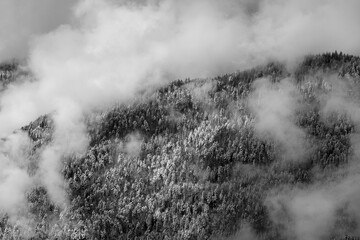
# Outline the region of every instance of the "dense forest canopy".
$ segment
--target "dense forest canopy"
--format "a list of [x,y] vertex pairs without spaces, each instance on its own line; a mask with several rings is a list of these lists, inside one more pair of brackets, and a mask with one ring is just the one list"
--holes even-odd
[[[83,152],[64,153],[61,157],[58,180],[65,191],[65,198],[60,201],[54,201],[54,193],[39,180],[26,187],[26,195],[21,209],[1,212],[0,232],[2,239],[272,239],[276,240],[287,239],[359,239],[360,210],[359,163],[360,83],[360,57],[333,52],[316,55],[309,55],[291,71],[281,62],[274,62],[247,70],[211,78],[176,80],[129,102],[116,104],[110,108],[88,113],[84,119],[86,135],[89,139],[89,144]],[[58,134],[53,117],[55,113],[47,113],[1,140],[2,154],[26,156],[27,162],[20,167],[31,177],[43,168],[41,157],[54,143],[54,136]],[[17,83],[18,66],[14,63],[1,65],[1,81],[4,88]],[[20,153],[8,147],[7,142],[19,141]]]

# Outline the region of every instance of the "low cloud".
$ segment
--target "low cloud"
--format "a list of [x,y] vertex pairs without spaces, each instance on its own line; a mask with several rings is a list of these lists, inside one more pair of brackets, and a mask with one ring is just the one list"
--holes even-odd
[[[251,67],[274,58],[281,61],[294,62],[305,54],[337,50],[359,55],[360,31],[358,25],[360,21],[360,0],[340,1],[336,0],[302,1],[293,0],[257,1],[177,0],[139,1],[81,0],[77,1],[65,0],[3,0],[0,4],[0,62],[15,58],[24,59],[36,80],[11,85],[0,95],[0,137],[6,136],[43,114],[54,113],[55,131],[53,142],[41,154],[40,167],[41,180],[54,201],[66,202],[63,183],[59,172],[62,156],[73,153],[81,153],[88,143],[84,129],[83,116],[95,109],[130,100],[140,92],[152,89],[177,78],[194,77],[207,77]],[[285,156],[295,159],[302,158],[304,132],[293,123],[292,117],[296,108],[296,90],[287,80],[273,86],[268,83],[257,82],[255,93],[260,99],[260,106],[254,96],[250,104],[258,120],[256,127],[259,134],[268,133],[284,146]],[[0,174],[3,179],[0,189],[5,195],[10,188],[17,197],[12,200],[0,199],[0,208],[10,212],[21,201],[30,180],[25,171],[2,153],[1,158],[2,169]],[[266,101],[261,100],[266,95]]]
[[[320,176],[315,176],[316,181],[309,185],[299,186],[293,188],[289,186],[274,190],[268,197],[266,202],[271,218],[276,225],[283,229],[282,234],[289,239],[319,240],[346,234],[351,235],[351,234],[358,235],[360,232],[359,226],[360,222],[360,216],[359,212],[360,208],[360,189],[359,185],[360,177],[360,165],[358,160],[360,155],[360,141],[359,126],[360,120],[357,88],[351,78],[340,78],[334,75],[323,75],[316,80],[312,79],[313,83],[320,87],[317,91],[316,96],[319,101],[321,121],[327,125],[330,114],[337,114],[341,116],[346,116],[351,120],[355,127],[354,132],[349,135],[352,153],[347,164],[339,167],[328,173],[313,171],[315,175],[319,173]],[[352,227],[347,224],[342,225],[338,223],[344,220],[356,224]]]
[[267,79],[260,79],[253,82],[254,91],[248,100],[248,104],[252,112],[255,116],[255,130],[260,137],[265,137],[269,136],[273,139],[281,144],[282,153],[282,157],[289,160],[302,160],[306,153],[305,134],[304,130],[299,127],[295,124],[295,112],[299,106],[300,94],[298,90],[290,79],[285,79],[278,83],[272,83]]
[[120,151],[121,151],[129,155],[130,156],[135,157],[139,156],[143,142],[143,140],[142,136],[138,133],[133,133],[125,137],[125,141],[120,143]]
[[27,152],[30,145],[30,141],[27,136],[19,131],[12,134],[6,138],[2,139],[0,143],[0,209],[6,211],[11,217],[16,216],[25,204],[26,200],[25,192],[31,185],[31,178],[27,171],[28,158]]
[[360,189],[358,185],[360,178],[359,172],[336,181],[330,181],[326,183],[318,183],[307,189],[301,189],[297,188],[284,190],[269,196],[266,202],[272,219],[282,230],[281,234],[289,239],[295,238],[301,240],[319,240],[335,236],[343,231],[347,232],[347,234],[358,234],[360,229],[342,229],[350,226],[337,225],[337,221],[341,218],[340,211],[344,212],[347,220],[354,221],[358,225],[360,222],[360,216],[358,211],[360,208],[359,200],[360,196]]
[[77,1],[75,0],[64,0],[60,1],[54,0],[2,0],[0,3],[0,14],[1,18],[0,29],[0,62],[15,59],[22,59],[27,57],[29,52],[30,42],[34,36],[49,32],[63,24],[71,23],[71,9]]

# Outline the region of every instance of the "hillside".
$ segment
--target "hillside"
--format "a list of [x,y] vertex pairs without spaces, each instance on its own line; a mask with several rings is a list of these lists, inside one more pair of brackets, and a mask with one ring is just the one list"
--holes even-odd
[[[7,214],[1,214],[0,235],[3,239],[229,239],[296,239],[304,231],[320,239],[360,239],[359,195],[358,178],[360,103],[360,57],[335,52],[308,56],[293,71],[289,71],[281,62],[275,62],[254,68],[209,79],[194,79],[176,80],[146,96],[125,104],[120,104],[86,116],[86,131],[90,143],[85,154],[73,154],[62,158],[61,174],[65,181],[68,200],[67,206],[60,206],[50,200],[45,186],[40,183],[27,190],[26,209],[21,214],[21,218],[14,220]],[[28,173],[34,175],[39,167],[39,156],[47,145],[51,145],[55,126],[49,113],[20,128],[31,140],[31,145],[27,150],[29,164],[25,166]],[[16,65],[2,65],[0,69],[1,81],[5,87],[17,71]]]

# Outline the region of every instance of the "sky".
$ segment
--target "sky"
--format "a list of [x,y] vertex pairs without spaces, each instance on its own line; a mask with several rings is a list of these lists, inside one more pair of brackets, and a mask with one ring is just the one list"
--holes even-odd
[[189,1],[161,0],[141,1],[101,0],[1,0],[0,5],[0,62],[18,59],[25,61],[24,65],[33,73],[37,81],[13,86],[0,97],[0,136],[22,126],[38,116],[58,109],[63,102],[73,102],[81,110],[99,107],[130,98],[137,92],[157,86],[179,78],[192,78],[209,77],[245,69],[273,60],[284,61],[290,66],[298,61],[306,54],[337,50],[356,55],[360,54],[360,31],[358,26],[360,2],[356,0],[321,0],[315,1],[299,0],[230,0],[226,1],[206,0]]

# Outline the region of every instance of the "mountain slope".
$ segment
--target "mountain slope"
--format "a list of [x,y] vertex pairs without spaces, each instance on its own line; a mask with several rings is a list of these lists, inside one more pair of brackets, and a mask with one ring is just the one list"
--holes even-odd
[[[29,228],[26,232],[20,224],[16,225],[5,214],[0,225],[0,231],[4,239],[13,237],[39,239],[203,239],[244,238],[244,229],[251,229],[249,234],[255,239],[295,239],[302,230],[303,215],[298,210],[308,213],[308,206],[323,198],[313,194],[326,192],[330,200],[328,209],[315,213],[320,215],[329,212],[334,212],[331,217],[315,219],[314,226],[323,226],[323,221],[328,221],[324,231],[308,228],[308,232],[326,239],[353,239],[358,233],[359,217],[353,213],[353,208],[359,206],[353,201],[359,193],[347,180],[358,175],[348,170],[358,155],[356,142],[358,121],[358,92],[360,77],[360,58],[336,52],[307,57],[293,72],[288,72],[282,63],[273,63],[244,71],[217,77],[212,79],[176,81],[159,89],[152,95],[127,105],[119,105],[107,110],[87,116],[87,130],[90,140],[90,145],[85,155],[66,156],[63,160],[62,173],[66,183],[69,202],[66,208],[58,207],[50,201],[45,187],[39,184],[28,191],[26,219],[30,219]],[[29,172],[35,172],[39,163],[38,156],[46,145],[51,143],[53,127],[50,114],[42,117],[22,128],[32,140]],[[350,189],[341,200],[332,199],[332,192],[338,191],[339,182]],[[265,109],[265,115],[259,110]]]

